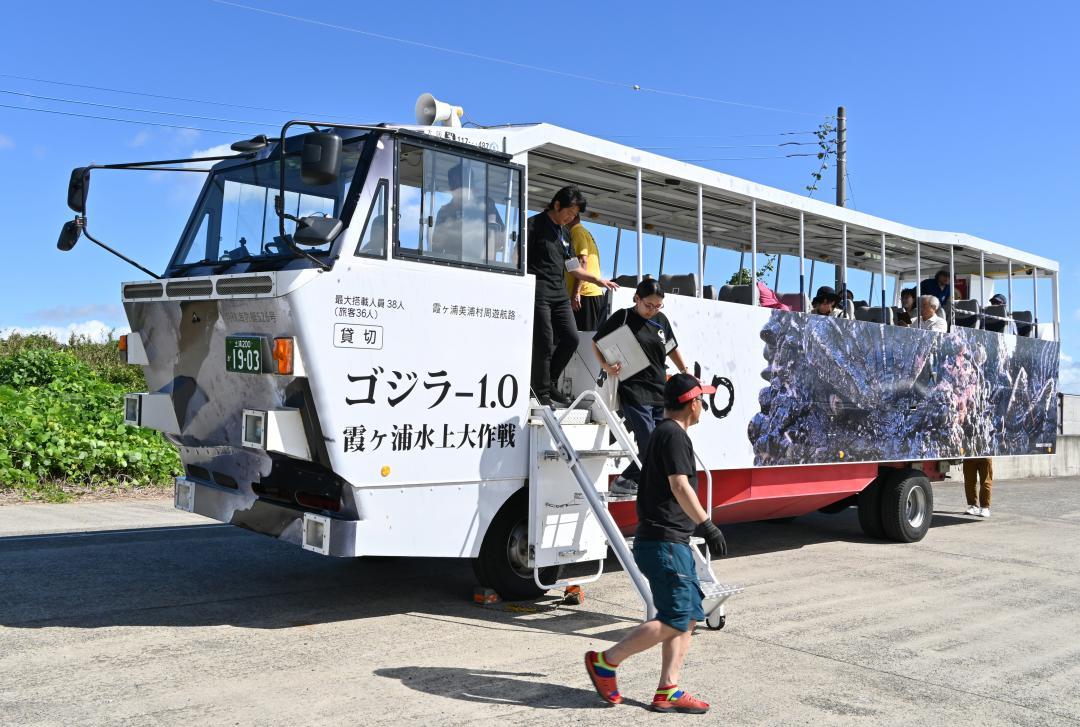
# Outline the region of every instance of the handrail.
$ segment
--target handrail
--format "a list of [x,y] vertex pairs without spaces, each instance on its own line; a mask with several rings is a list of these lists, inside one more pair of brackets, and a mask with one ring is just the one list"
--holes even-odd
[[630,441],[629,436],[622,424],[600,397],[600,391],[589,389],[582,392],[572,403],[557,420],[560,427],[567,416],[586,398],[590,398],[599,406],[600,412],[620,445],[627,453],[637,467],[641,469],[641,463],[636,453],[636,449]]
[[[540,406],[539,409],[545,425],[565,459],[581,490],[598,520],[611,546],[624,569],[630,577],[645,607],[647,620],[653,619],[656,614],[648,582],[638,567],[625,540],[582,466],[562,427],[561,418],[557,418],[550,406]],[[611,415],[607,407],[602,405],[602,414]],[[587,394],[595,392],[587,391],[575,400],[575,404]]]

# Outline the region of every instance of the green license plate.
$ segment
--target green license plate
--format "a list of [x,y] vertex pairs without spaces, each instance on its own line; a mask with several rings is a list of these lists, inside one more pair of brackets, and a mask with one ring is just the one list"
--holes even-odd
[[262,338],[257,336],[227,336],[225,345],[226,367],[227,371],[232,372],[259,374],[263,373],[263,353],[264,343]]

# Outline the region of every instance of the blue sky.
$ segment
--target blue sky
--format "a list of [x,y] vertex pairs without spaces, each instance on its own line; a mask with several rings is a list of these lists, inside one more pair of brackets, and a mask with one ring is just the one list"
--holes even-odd
[[[0,198],[7,230],[0,327],[68,326],[97,321],[123,328],[118,283],[143,276],[84,241],[68,255],[55,250],[56,235],[66,218],[65,189],[70,168],[84,164],[182,156],[274,128],[295,115],[332,116],[358,122],[411,122],[415,97],[425,90],[465,107],[467,117],[482,124],[545,121],[642,147],[674,147],[660,152],[747,178],[802,194],[817,163],[810,158],[777,158],[792,148],[752,146],[810,137],[778,137],[781,132],[810,131],[841,104],[848,108],[850,203],[860,210],[921,227],[962,231],[1041,254],[1060,261],[1065,388],[1080,389],[1072,359],[1080,360],[1080,268],[1075,263],[1075,210],[1080,191],[1076,119],[1080,114],[1079,53],[1073,34],[1080,21],[1080,8],[1066,3],[993,4],[981,3],[685,3],[667,6],[619,3],[559,4],[558,9],[502,3],[394,4],[244,0],[253,7],[416,42],[408,44],[205,0],[157,4],[104,0],[94,3],[24,3],[6,10],[10,27],[45,29],[7,34],[0,69],[0,104],[197,127],[203,132],[0,108]],[[197,176],[104,171],[95,175],[90,204],[90,229],[154,269],[163,268],[198,191]],[[27,94],[211,118],[199,119],[50,101]],[[15,76],[185,98],[174,100],[26,80]],[[816,196],[833,199],[833,177],[827,176]],[[632,90],[631,84],[714,100]],[[1041,292],[1044,319],[1049,317],[1048,288]]]

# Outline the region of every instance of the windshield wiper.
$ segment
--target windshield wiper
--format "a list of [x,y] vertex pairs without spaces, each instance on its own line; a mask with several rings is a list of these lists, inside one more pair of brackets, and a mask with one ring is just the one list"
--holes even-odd
[[205,259],[197,261],[178,265],[172,268],[169,272],[174,273],[179,272],[183,273],[195,267],[202,266],[207,266],[214,265],[216,261]]
[[277,253],[269,255],[250,255],[234,258],[217,261],[217,264],[211,274],[216,275],[220,274],[224,271],[236,264],[274,260],[285,258],[291,258],[294,257],[286,253]]

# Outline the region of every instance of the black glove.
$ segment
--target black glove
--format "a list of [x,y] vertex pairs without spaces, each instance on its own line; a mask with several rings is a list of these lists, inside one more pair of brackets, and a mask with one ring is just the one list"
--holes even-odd
[[727,546],[726,541],[720,529],[713,523],[709,520],[706,520],[696,526],[694,533],[695,535],[704,539],[709,549],[710,555],[724,557],[727,553]]

